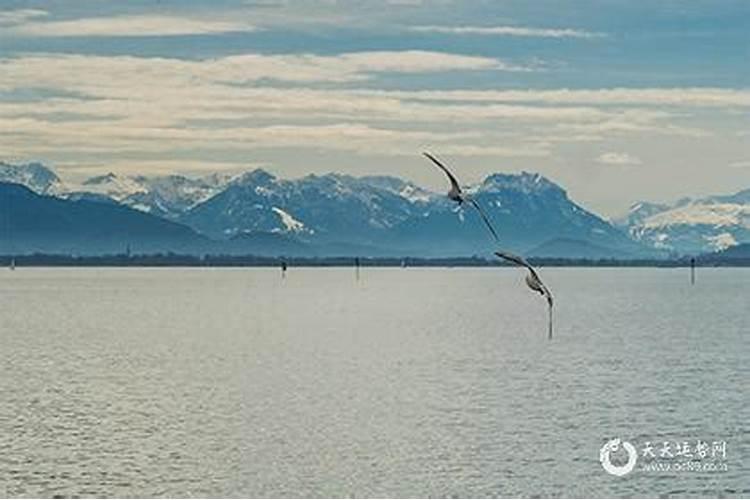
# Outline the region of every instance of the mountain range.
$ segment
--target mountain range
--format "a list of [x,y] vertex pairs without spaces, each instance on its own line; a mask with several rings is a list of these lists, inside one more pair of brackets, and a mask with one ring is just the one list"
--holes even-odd
[[[282,179],[260,169],[233,176],[214,174],[202,177],[104,175],[93,177],[75,185],[64,182],[53,170],[39,163],[17,165],[0,162],[0,202],[6,214],[2,226],[1,251],[79,253],[122,252],[128,246],[135,252],[161,252],[323,256],[340,255],[385,256],[463,256],[491,254],[494,245],[476,212],[469,207],[458,208],[441,193],[434,193],[402,179],[382,176],[310,175],[296,180]],[[468,190],[497,228],[506,249],[536,257],[617,258],[653,257],[718,250],[749,240],[747,220],[750,190],[733,195],[679,201],[676,205],[639,203],[626,216],[611,223],[575,203],[560,186],[538,174],[524,172],[520,174],[493,174]]]
[[684,198],[673,204],[656,204],[643,202],[633,205],[627,215],[615,221],[616,225],[627,231],[633,239],[656,249],[664,250],[674,254],[696,254],[720,251],[744,242],[750,242],[750,188],[731,195],[712,196],[696,199]]

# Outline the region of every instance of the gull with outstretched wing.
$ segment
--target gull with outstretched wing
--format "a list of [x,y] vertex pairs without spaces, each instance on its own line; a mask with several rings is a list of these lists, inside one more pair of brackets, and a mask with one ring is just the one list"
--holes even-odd
[[544,284],[536,271],[531,264],[522,257],[507,252],[497,251],[494,254],[503,259],[525,268],[530,272],[524,280],[529,288],[543,296],[546,300],[548,304],[549,323],[548,336],[551,340],[552,336],[552,319],[553,297],[549,289]]
[[495,240],[499,242],[499,238],[487,215],[477,202],[466,194],[461,188],[456,178],[443,163],[428,152],[422,153],[435,164],[439,168],[444,172],[450,181],[451,187],[447,195],[449,199],[458,203],[459,206],[466,202],[471,204],[476,209],[483,221]]

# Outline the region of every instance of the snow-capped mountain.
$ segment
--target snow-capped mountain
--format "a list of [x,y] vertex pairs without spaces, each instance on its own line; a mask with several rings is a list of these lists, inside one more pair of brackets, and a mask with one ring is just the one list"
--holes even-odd
[[280,179],[263,170],[258,169],[236,178],[219,194],[188,211],[180,220],[202,232],[214,237],[225,238],[252,232],[270,232],[291,233],[323,243],[352,241],[372,243],[383,233],[410,217],[429,197],[426,191],[399,179],[383,177],[369,177],[357,178],[345,175],[331,174],[321,176],[310,175],[298,180]]
[[373,187],[382,189],[398,195],[414,203],[427,203],[433,200],[435,194],[420,187],[414,184],[395,177],[385,176],[365,176],[358,178],[361,182]]
[[670,205],[665,204],[653,203],[642,201],[632,205],[626,214],[614,220],[616,225],[627,228],[642,224],[647,218],[658,213],[660,213],[670,209]]
[[[732,195],[712,196],[695,200],[684,198],[673,205],[641,204],[634,205],[629,214],[617,222],[626,228],[633,239],[643,242],[655,248],[679,254],[695,254],[718,251],[746,242],[750,242],[750,188]],[[647,211],[642,210],[644,206],[650,207]]]
[[105,175],[92,177],[82,182],[80,186],[80,192],[105,196],[119,202],[122,202],[133,195],[146,192],[146,188],[139,182],[129,177],[119,176],[113,173],[109,173]]
[[40,163],[14,164],[0,162],[0,182],[20,184],[39,194],[51,195],[69,199],[104,202],[115,202],[145,212],[171,219],[175,219],[184,212],[215,195],[228,185],[235,176],[228,174],[215,173],[195,178],[178,175],[148,176],[139,175],[131,176],[110,173],[89,178],[79,183],[63,182],[53,170]]
[[[403,180],[391,177],[356,177],[334,174],[320,176],[312,175],[296,180],[282,180],[260,169],[238,178],[219,194],[186,212],[180,221],[214,238],[232,238],[237,235],[262,232],[292,235],[307,243],[326,246],[334,251],[343,244],[356,245],[373,253],[391,253],[417,255],[467,255],[491,252],[493,244],[475,211],[470,207],[459,209],[442,195],[429,192]],[[562,188],[538,174],[523,173],[519,175],[493,175],[470,190],[496,225],[506,245],[514,250],[523,251],[548,241],[563,238],[606,248],[612,254],[633,256],[643,249],[610,224],[572,202]]]
[[[505,247],[515,251],[525,253],[548,242],[559,240],[578,243],[579,247],[594,245],[610,254],[628,257],[640,255],[644,250],[641,246],[631,241],[625,233],[570,200],[562,188],[548,179],[538,174],[524,172],[518,175],[495,174],[488,177],[480,184],[468,190],[483,208],[498,231],[500,239]],[[455,207],[440,197],[417,216],[406,221],[398,227],[394,238],[410,249],[421,249],[432,254],[465,255],[493,247],[495,243],[490,240],[479,216],[469,206],[455,213]],[[567,245],[571,249],[577,245]]]
[[42,164],[37,162],[22,164],[11,164],[0,161],[0,182],[19,184],[27,187],[38,194],[58,194],[65,191],[66,189],[61,180],[53,171]]
[[[298,179],[282,179],[259,169],[234,177],[219,175],[191,178],[178,175],[160,176],[127,176],[112,174],[93,177],[75,186],[64,185],[48,168],[51,175],[45,184],[39,175],[17,174],[17,169],[6,168],[18,182],[72,201],[79,200],[94,202],[122,205],[181,223],[217,241],[217,251],[243,252],[292,252],[322,255],[411,255],[415,256],[490,255],[495,246],[476,211],[470,205],[458,207],[441,193],[434,193],[399,178],[383,176],[355,177],[341,174],[311,175]],[[536,249],[548,256],[611,256],[636,257],[648,254],[647,247],[629,238],[626,233],[572,201],[561,187],[541,175],[525,172],[517,175],[491,174],[481,184],[466,188],[483,208],[497,229],[504,247],[517,252],[527,253]],[[659,211],[647,214],[641,209],[638,216],[647,221]]]
[[179,175],[151,176],[124,176],[111,173],[105,175],[89,178],[68,192],[67,196],[85,197],[102,196],[144,212],[150,213],[171,219],[175,219],[187,210],[216,194],[231,181],[232,176],[215,174],[197,178],[191,178]]

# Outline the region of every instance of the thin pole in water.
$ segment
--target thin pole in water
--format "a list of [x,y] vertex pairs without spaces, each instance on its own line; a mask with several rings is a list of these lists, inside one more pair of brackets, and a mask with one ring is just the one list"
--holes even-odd
[[360,279],[360,259],[359,257],[355,257],[355,273],[356,281],[359,281]]

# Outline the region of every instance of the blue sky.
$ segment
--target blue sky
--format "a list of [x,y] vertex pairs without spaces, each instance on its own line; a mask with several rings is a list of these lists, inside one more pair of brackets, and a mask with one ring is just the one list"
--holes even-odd
[[563,184],[585,206],[614,216],[638,199],[664,200],[750,188],[750,1],[591,1],[311,0],[127,1],[80,0],[0,1],[0,160],[46,160],[71,180],[103,172],[199,174],[216,170],[238,171],[261,166],[285,178],[334,171],[356,174],[395,174],[437,189],[442,180],[418,155],[427,148],[447,159],[467,184],[494,172],[538,171]]

